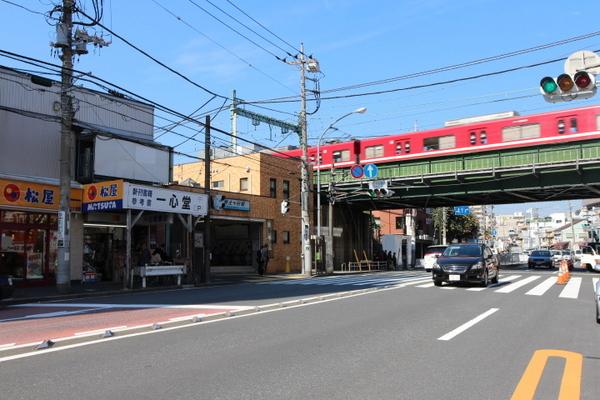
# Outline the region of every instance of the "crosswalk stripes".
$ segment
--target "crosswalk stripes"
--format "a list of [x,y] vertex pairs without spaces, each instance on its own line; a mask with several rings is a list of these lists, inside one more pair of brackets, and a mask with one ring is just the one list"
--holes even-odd
[[593,280],[592,278],[593,289],[595,293],[597,283],[599,279],[600,278],[593,278]]
[[540,276],[531,276],[519,281],[515,282],[503,287],[500,289],[496,290],[497,293],[510,293],[523,286],[540,278]]
[[580,286],[581,286],[582,278],[578,277],[572,277],[565,286],[558,297],[562,298],[566,298],[575,299],[578,297]]
[[549,289],[555,285],[556,283],[557,278],[555,276],[551,276],[541,283],[536,286],[532,289],[525,293],[526,295],[541,296],[546,293]]
[[[521,275],[509,275],[511,276],[503,277],[499,278],[498,283],[490,286],[491,287],[496,287],[513,281],[521,277]],[[484,287],[479,287],[477,288],[470,288],[466,290],[473,291],[482,291],[488,289]]]

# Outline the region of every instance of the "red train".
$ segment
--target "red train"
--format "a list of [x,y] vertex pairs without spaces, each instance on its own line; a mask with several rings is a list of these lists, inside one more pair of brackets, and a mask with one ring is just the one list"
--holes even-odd
[[[394,135],[321,145],[320,150],[320,167],[316,163],[317,151],[316,147],[309,147],[308,152],[309,161],[315,169],[329,169],[333,166],[347,168],[355,164],[383,163],[485,151],[596,139],[600,139],[600,105],[524,116],[507,113],[481,117],[477,117],[447,122],[444,128],[418,132],[412,132]],[[283,152],[292,157],[300,157],[302,152],[299,148]]]

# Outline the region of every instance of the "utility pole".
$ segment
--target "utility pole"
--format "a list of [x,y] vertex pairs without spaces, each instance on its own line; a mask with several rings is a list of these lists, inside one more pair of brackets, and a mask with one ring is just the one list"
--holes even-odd
[[575,239],[574,218],[573,215],[572,210],[572,206],[570,200],[568,203],[569,208],[569,212],[571,225],[571,233],[572,237],[570,249],[574,251]]
[[442,221],[441,244],[443,245],[447,245],[447,209],[446,207],[442,207]]
[[232,133],[231,140],[231,148],[232,154],[237,154],[237,116],[236,109],[238,102],[236,96],[236,90],[233,90],[232,95],[232,102],[230,107],[231,121],[231,129]]
[[70,245],[70,195],[72,175],[71,170],[71,161],[73,145],[72,129],[73,115],[72,98],[70,93],[73,83],[73,76],[72,72],[73,64],[72,34],[73,26],[72,16],[73,12],[73,0],[63,0],[60,28],[65,35],[65,42],[57,41],[57,45],[60,45],[62,51],[61,58],[62,62],[61,77],[61,129],[60,152],[60,191],[58,239],[58,264],[56,274],[56,286],[59,293],[66,293],[70,291],[70,274],[71,270]]
[[211,124],[210,115],[207,115],[205,119],[205,151],[204,158],[205,180],[205,192],[208,197],[209,203],[204,221],[204,226],[203,237],[204,241],[203,264],[201,276],[201,282],[206,283],[210,282],[210,258],[211,244],[210,231],[211,233],[210,224],[210,208],[211,192],[210,181],[211,175],[210,171],[211,159],[210,151],[211,129]]
[[306,61],[304,53],[304,46],[302,42],[301,47],[301,51],[299,55],[301,74],[300,81],[301,99],[300,122],[301,131],[300,138],[300,143],[302,152],[301,173],[301,195],[302,247],[302,271],[304,275],[310,275],[312,264],[312,258],[310,242],[310,229],[309,206],[309,178],[307,150],[307,145],[308,137],[307,133],[306,102]]

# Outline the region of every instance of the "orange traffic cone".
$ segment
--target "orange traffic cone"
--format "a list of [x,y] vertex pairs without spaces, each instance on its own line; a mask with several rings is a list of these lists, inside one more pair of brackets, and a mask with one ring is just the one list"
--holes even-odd
[[567,260],[562,260],[560,264],[559,269],[557,281],[556,284],[561,285],[566,284],[569,279],[568,267],[566,261]]

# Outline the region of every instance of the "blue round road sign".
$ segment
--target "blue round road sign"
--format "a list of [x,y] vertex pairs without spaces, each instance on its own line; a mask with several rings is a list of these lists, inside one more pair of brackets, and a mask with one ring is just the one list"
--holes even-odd
[[378,173],[378,167],[374,164],[366,164],[364,168],[364,173],[367,178],[371,179],[377,177]]
[[362,177],[364,173],[363,167],[360,165],[354,165],[351,169],[350,171],[352,176],[357,179]]

